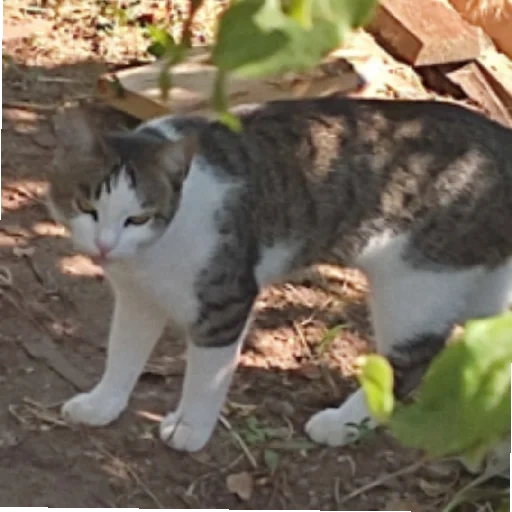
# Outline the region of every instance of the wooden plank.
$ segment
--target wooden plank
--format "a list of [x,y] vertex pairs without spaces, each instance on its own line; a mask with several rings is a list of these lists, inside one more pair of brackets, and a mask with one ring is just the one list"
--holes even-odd
[[465,61],[477,58],[483,50],[485,42],[479,29],[464,21],[454,8],[440,0],[381,0],[375,16],[369,28],[383,46],[394,55],[410,64],[418,66],[442,64]]
[[[173,86],[169,92],[169,100],[163,100],[158,84],[158,76],[161,68],[158,62],[144,66],[121,71],[115,77],[107,75],[100,78],[96,88],[96,95],[111,105],[140,119],[146,119],[170,113],[210,115],[211,111],[209,101],[215,77],[216,69],[209,61],[208,49],[195,50],[193,55],[173,69]],[[335,51],[318,69],[311,73],[298,75],[294,74],[262,80],[250,80],[232,77],[228,83],[227,91],[230,105],[234,106],[244,103],[259,103],[265,101],[279,99],[288,99],[292,96],[297,95],[308,97],[320,96],[357,89],[360,84],[360,75]]]
[[512,61],[504,55],[498,52],[491,50],[483,55],[477,60],[477,64],[484,74],[497,95],[500,99],[508,112],[512,115]]
[[494,41],[498,49],[507,55],[512,58],[512,1],[508,0],[450,0],[451,3],[461,16],[469,22],[481,27]]
[[[383,49],[377,42],[374,36],[363,30],[356,30],[348,37],[345,43],[345,55],[352,54],[349,59],[356,69],[366,80],[367,85],[362,89],[351,95],[356,95],[360,97],[375,97],[389,99],[410,99],[414,100],[431,99],[431,94],[425,88],[420,77],[415,69],[397,60]],[[365,59],[364,63],[358,64],[357,55],[363,55]]]
[[444,76],[453,83],[459,86],[469,98],[482,108],[489,117],[506,126],[512,127],[512,115],[503,102],[491,84],[486,74],[481,68],[477,62],[471,62],[461,66],[450,68],[440,69]]
[[[161,68],[158,62],[148,65],[121,71],[114,76],[110,75],[102,76],[97,83],[96,95],[109,104],[142,120],[170,113],[212,115],[209,100],[212,91],[216,70],[209,60],[209,49],[197,49],[188,59],[174,68],[172,78],[173,86],[169,92],[169,100],[163,100],[158,84],[158,77]],[[234,106],[245,103],[257,103],[270,100],[285,99],[295,96],[314,97],[355,90],[360,86],[361,78],[359,74],[342,55],[343,50],[334,53],[319,67],[309,74],[294,74],[262,80],[233,78],[228,82],[227,92],[230,105]]]

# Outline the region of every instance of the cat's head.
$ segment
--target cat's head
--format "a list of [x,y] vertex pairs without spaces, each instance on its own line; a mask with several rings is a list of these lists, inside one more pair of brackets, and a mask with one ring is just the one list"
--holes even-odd
[[48,207],[54,218],[68,227],[75,247],[95,259],[104,262],[133,257],[142,249],[154,243],[163,233],[171,221],[179,205],[182,187],[190,166],[196,147],[196,137],[189,135],[177,141],[169,141],[154,135],[137,132],[99,134],[83,111],[72,111],[58,114],[55,120],[57,143],[48,196]]

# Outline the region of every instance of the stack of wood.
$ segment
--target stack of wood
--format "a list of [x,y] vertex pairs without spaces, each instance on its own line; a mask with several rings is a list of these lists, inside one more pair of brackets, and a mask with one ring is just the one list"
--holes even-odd
[[[467,98],[492,118],[512,127],[512,63],[508,57],[497,50],[488,34],[481,28],[466,21],[452,5],[441,0],[382,0],[376,15],[369,28],[381,45],[394,55],[414,68],[434,90],[458,98]],[[475,5],[482,5],[482,13],[490,0],[471,0],[473,13],[477,12]],[[466,0],[452,0],[454,5],[465,12],[465,8],[470,2]],[[508,41],[512,47],[512,11]]]
[[[289,98],[295,96],[310,97],[339,93],[356,96],[421,99],[434,99],[463,103],[468,107],[478,109],[502,124],[512,127],[512,60],[499,50],[512,52],[512,0],[449,0],[399,0],[381,0],[375,16],[367,31],[356,31],[342,48],[334,52],[316,70],[306,74],[290,74],[259,80],[231,79],[228,86],[228,94],[231,105]],[[102,76],[98,83],[97,95],[114,106],[140,119],[146,119],[170,112],[210,115],[209,98],[212,90],[215,68],[210,64],[208,48],[197,48],[188,60],[173,69],[173,85],[165,101],[158,87],[159,62],[123,71],[114,76]],[[503,28],[508,18],[509,30],[496,31],[496,26]],[[490,5],[501,9],[489,11]],[[489,18],[497,23],[489,24]]]

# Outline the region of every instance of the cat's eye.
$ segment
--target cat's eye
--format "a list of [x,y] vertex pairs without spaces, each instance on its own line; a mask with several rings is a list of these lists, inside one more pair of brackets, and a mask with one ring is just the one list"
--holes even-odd
[[145,224],[150,221],[153,216],[153,213],[145,213],[139,215],[128,217],[125,222],[125,226],[133,225],[134,226],[140,226]]
[[92,216],[95,221],[98,217],[97,212],[93,205],[87,198],[80,196],[76,198],[75,203],[77,207],[81,212]]

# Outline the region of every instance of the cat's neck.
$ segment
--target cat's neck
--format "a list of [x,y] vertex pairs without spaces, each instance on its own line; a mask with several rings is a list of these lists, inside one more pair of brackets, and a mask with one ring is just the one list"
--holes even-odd
[[220,180],[209,162],[199,155],[194,158],[189,174],[184,183],[181,200],[175,215],[161,236],[149,245],[141,248],[133,257],[114,261],[106,266],[106,272],[115,278],[125,275],[129,276],[137,273],[144,269],[158,272],[182,267],[184,261],[193,262],[197,259],[202,260],[204,251],[215,242],[217,236],[216,213],[224,207],[225,198],[234,185]]

